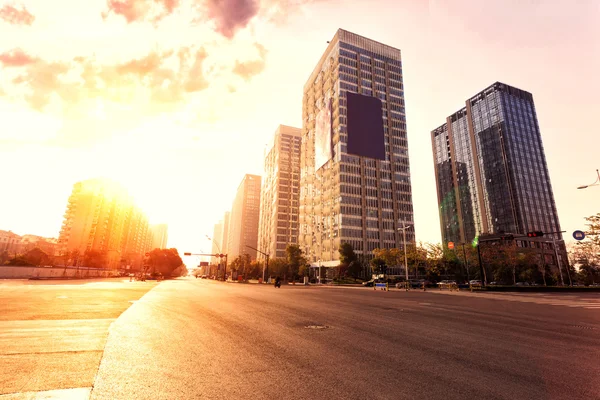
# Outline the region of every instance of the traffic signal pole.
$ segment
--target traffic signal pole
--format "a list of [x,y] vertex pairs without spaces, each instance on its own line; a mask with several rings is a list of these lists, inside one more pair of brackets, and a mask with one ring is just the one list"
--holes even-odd
[[270,256],[268,253],[266,253],[261,251],[253,247],[246,245],[246,247],[247,247],[258,252],[259,253],[265,256],[266,260],[265,265],[265,267],[263,267],[263,275],[262,280],[264,284],[265,282],[265,269],[268,275],[269,260]]

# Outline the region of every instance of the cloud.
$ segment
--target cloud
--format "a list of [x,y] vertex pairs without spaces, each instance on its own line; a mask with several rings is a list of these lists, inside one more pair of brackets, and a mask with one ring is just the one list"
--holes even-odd
[[254,60],[242,62],[236,59],[235,65],[233,69],[233,73],[243,78],[244,80],[249,81],[253,77],[259,74],[264,70],[266,63],[266,59],[267,51],[265,47],[259,43],[255,43],[254,45],[258,51],[259,58]]
[[173,13],[175,9],[179,6],[181,0],[108,0],[107,3],[108,10],[102,13],[102,17],[106,19],[111,12],[124,17],[128,23],[144,20],[150,20],[156,22]]
[[11,24],[18,25],[26,25],[30,26],[34,22],[35,18],[23,5],[19,9],[11,5],[5,4],[0,10],[0,18]]
[[[190,0],[191,10],[185,10],[194,14],[189,22],[214,22],[216,32],[230,39],[234,36],[238,30],[247,26],[251,19],[260,12],[260,0]],[[157,22],[171,14],[182,5],[180,0],[107,0],[108,10],[102,13],[103,18],[107,18],[110,13],[124,17],[128,23],[147,21]]]
[[266,20],[278,24],[282,24],[287,21],[287,18],[291,15],[299,12],[302,7],[314,3],[327,1],[329,0],[262,0],[261,5],[260,16]]
[[217,32],[228,38],[232,38],[238,30],[246,26],[249,22],[259,12],[259,2],[255,0],[207,0],[203,3],[206,10],[208,19],[214,21]]
[[37,62],[36,58],[28,55],[21,49],[17,48],[5,53],[0,54],[0,63],[2,63],[4,67],[20,67]]
[[204,73],[204,62],[209,55],[204,48],[182,48],[177,52],[173,51],[159,52],[154,51],[143,57],[116,64],[100,64],[92,58],[79,57],[67,62],[50,62],[40,59],[33,59],[18,49],[1,55],[0,60],[5,65],[23,67],[17,70],[11,82],[15,87],[15,91],[23,93],[24,100],[34,109],[43,110],[54,99],[60,102],[63,108],[79,107],[83,104],[91,103],[95,106],[97,99],[105,101],[151,108],[155,106],[174,105],[185,100],[187,94],[201,91],[210,87]]

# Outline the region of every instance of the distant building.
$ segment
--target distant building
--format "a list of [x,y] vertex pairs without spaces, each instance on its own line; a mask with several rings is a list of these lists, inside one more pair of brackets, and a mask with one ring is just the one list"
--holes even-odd
[[102,179],[92,179],[76,183],[69,198],[58,242],[58,254],[75,253],[79,256],[73,258],[80,264],[86,252],[94,251],[106,256],[106,267],[113,269],[128,266],[139,269],[144,254],[148,249],[148,220],[144,213],[139,210],[125,189],[117,183]]
[[222,229],[222,233],[220,237],[219,238],[219,244],[221,247],[221,253],[226,254],[228,253],[228,240],[229,230],[230,216],[230,212],[228,211],[224,213]]
[[413,208],[408,149],[401,50],[344,30],[338,29],[304,86],[302,121],[301,178],[299,217],[300,221],[299,244],[313,264],[333,266],[339,263],[339,248],[342,243],[350,243],[363,262],[367,264],[375,248],[403,248],[402,234],[398,230],[403,222],[410,226],[406,233],[407,242],[414,242]]
[[[223,234],[223,220],[221,220],[216,224],[214,225],[212,238],[211,239],[212,248],[211,249],[211,254],[220,254],[222,249],[220,244]],[[214,265],[220,260],[216,257],[211,257],[211,261]]]
[[246,246],[257,247],[260,204],[261,182],[261,177],[256,175],[246,174],[238,188],[231,212],[230,217],[228,233],[228,262],[232,262],[235,258],[246,253],[250,255],[252,259],[256,259],[257,252]]
[[[466,101],[466,106],[446,119],[446,123],[431,132],[441,227],[443,242],[469,243],[482,234],[501,234],[505,233],[524,234],[531,231],[561,232],[532,93],[497,82]],[[560,232],[544,236],[562,240]]]
[[152,241],[151,240],[150,250],[157,249],[155,248],[162,249],[166,249],[168,244],[168,224],[151,224],[149,227],[149,231]]
[[[301,129],[280,125],[276,131],[272,143],[266,153],[264,164],[264,171],[261,189],[261,201],[258,246],[259,250],[270,255],[270,257],[285,257],[285,250],[288,244],[298,244],[298,223],[300,172]],[[259,253],[258,259],[266,258]]]
[[19,252],[23,254],[35,248],[38,248],[48,255],[53,257],[56,253],[58,240],[54,238],[47,238],[35,235],[30,234],[26,234],[21,237],[20,247]]
[[0,253],[5,251],[9,253],[9,255],[13,256],[18,253],[20,253],[21,236],[10,231],[0,230]]

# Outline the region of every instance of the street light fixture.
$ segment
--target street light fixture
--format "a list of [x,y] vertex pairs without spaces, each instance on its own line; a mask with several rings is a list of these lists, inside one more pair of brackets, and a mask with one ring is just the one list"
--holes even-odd
[[405,274],[407,285],[409,280],[408,271],[407,257],[406,238],[406,229],[407,229],[412,226],[412,223],[408,224],[408,225],[403,221],[398,221],[402,223],[402,227],[397,228],[398,231],[402,230],[403,236],[403,249],[405,261]]
[[593,186],[599,186],[600,184],[600,173],[598,169],[596,169],[597,175],[596,181],[593,183],[589,185],[583,185],[578,187],[577,189],[584,189]]
[[[205,235],[208,240],[214,243],[217,247],[219,254],[221,254],[221,250],[218,242],[214,240],[210,237],[207,235]],[[226,281],[226,277],[227,259],[227,255],[225,255],[225,260],[223,280]],[[219,265],[221,265],[222,261],[222,257],[219,257]]]

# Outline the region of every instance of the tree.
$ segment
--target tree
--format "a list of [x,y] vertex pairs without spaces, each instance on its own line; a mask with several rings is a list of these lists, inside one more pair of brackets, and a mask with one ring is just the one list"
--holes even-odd
[[350,264],[357,261],[357,256],[351,244],[347,243],[342,243],[339,248],[340,259],[340,264],[338,268],[338,277],[341,277],[345,275]]
[[161,273],[163,276],[168,277],[173,276],[174,271],[183,264],[182,260],[178,253],[177,249],[173,248],[169,249],[155,249],[148,253],[148,264],[153,272]]
[[342,243],[339,248],[340,259],[340,264],[345,266],[349,266],[351,262],[357,261],[358,258],[354,250],[352,245],[348,243]]
[[10,256],[8,252],[6,250],[0,253],[0,265],[2,265],[9,260],[10,260]]
[[349,265],[347,269],[347,273],[356,280],[356,279],[361,277],[363,269],[362,264],[358,261],[352,261]]
[[291,275],[294,279],[298,274],[301,266],[305,265],[307,261],[303,254],[302,249],[297,245],[293,244],[289,244],[286,249],[286,256],[289,267],[289,271]]
[[50,258],[47,254],[38,247],[36,247],[26,252],[23,257],[29,264],[37,266],[43,265],[47,265]]
[[269,265],[269,272],[271,276],[280,276],[280,277],[288,274],[288,263],[286,258],[284,258],[278,257],[280,258],[275,258],[270,260]]
[[106,268],[106,253],[95,250],[86,250],[83,257],[83,266],[90,268]]
[[34,266],[22,256],[17,256],[5,262],[4,265],[11,266]]
[[373,257],[375,258],[371,259],[370,264],[373,270],[373,272],[377,275],[384,273],[385,273],[385,268],[386,264],[384,259],[380,257]]

